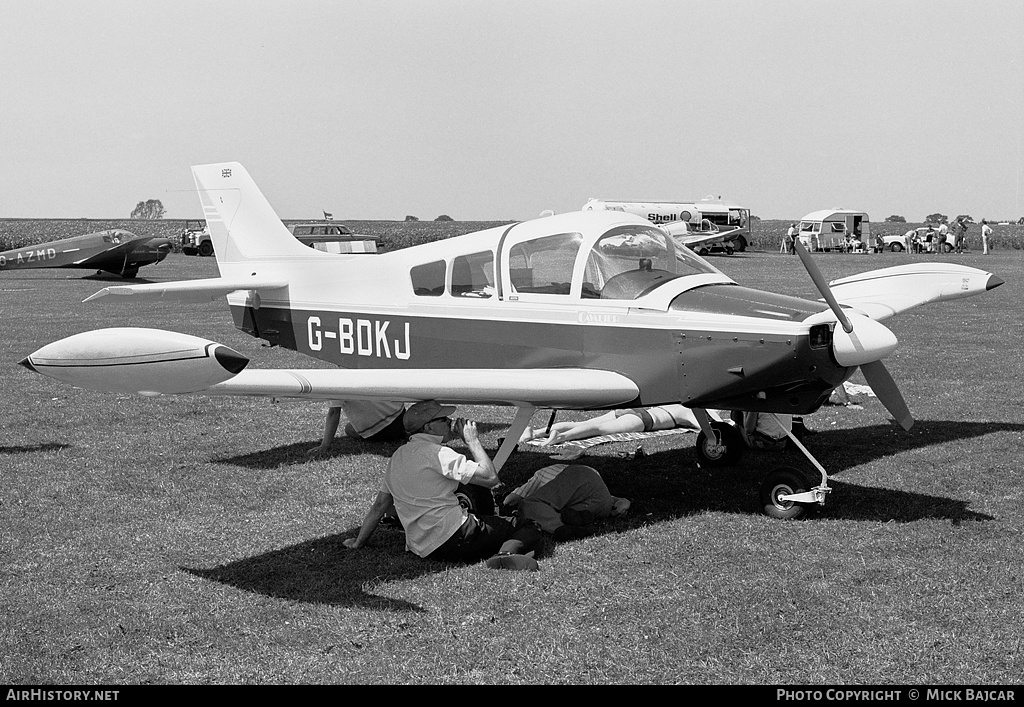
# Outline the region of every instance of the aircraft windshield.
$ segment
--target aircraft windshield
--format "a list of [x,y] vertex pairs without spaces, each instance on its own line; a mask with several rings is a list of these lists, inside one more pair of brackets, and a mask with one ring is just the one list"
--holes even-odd
[[677,248],[672,238],[659,228],[632,225],[613,229],[599,239],[589,254],[584,275],[582,294],[583,298],[620,299],[632,300],[646,294],[665,282],[687,275],[719,272],[686,248]]

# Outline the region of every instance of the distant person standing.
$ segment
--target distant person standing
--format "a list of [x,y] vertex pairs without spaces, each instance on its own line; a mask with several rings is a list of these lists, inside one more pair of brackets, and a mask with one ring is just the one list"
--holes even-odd
[[965,251],[965,240],[967,227],[962,218],[958,218],[955,223],[953,228],[954,232],[954,240],[955,252],[959,254]]
[[981,231],[983,254],[989,254],[989,239],[992,235],[992,230],[985,218],[981,222],[982,226]]
[[791,254],[795,253],[795,240],[797,232],[795,223],[791,223],[791,224],[787,231],[784,239],[780,251]]
[[915,229],[912,229],[904,234],[904,240],[907,253],[916,252],[916,244],[917,234]]
[[948,236],[948,227],[946,223],[941,223],[936,234],[936,252],[943,253],[944,254]]

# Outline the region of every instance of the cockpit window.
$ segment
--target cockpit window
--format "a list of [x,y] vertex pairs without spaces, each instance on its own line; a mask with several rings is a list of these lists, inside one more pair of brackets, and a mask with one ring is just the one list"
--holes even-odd
[[578,233],[563,233],[521,242],[513,246],[509,252],[509,268],[512,287],[519,293],[532,293],[562,295],[569,295],[574,265],[583,237]]
[[685,275],[719,272],[714,268],[685,248],[679,248],[668,234],[659,228],[631,225],[613,229],[599,239],[589,254],[584,274],[582,297],[591,298],[633,300],[649,292],[661,284]]

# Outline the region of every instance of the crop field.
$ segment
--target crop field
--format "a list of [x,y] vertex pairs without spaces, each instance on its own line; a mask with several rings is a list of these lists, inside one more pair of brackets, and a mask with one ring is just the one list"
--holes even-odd
[[[151,398],[80,390],[34,374],[15,364],[40,346],[73,333],[110,326],[158,327],[218,340],[251,358],[253,368],[320,366],[292,352],[267,347],[234,329],[225,305],[81,300],[115,280],[68,269],[0,273],[4,335],[0,350],[5,421],[0,457],[0,683],[29,685],[250,684],[480,684],[1015,685],[1024,673],[1024,422],[1020,403],[1024,378],[1024,249],[998,248],[990,255],[943,256],[822,254],[816,258],[827,279],[927,258],[983,267],[1007,283],[978,297],[923,307],[887,322],[901,346],[886,362],[918,422],[909,433],[895,426],[877,399],[861,393],[850,407],[826,406],[808,418],[808,447],[833,477],[827,504],[800,521],[775,521],[758,512],[757,483],[767,471],[783,464],[811,468],[799,453],[749,451],[735,469],[698,467],[691,433],[592,447],[582,461],[599,469],[614,494],[631,498],[631,511],[586,539],[544,547],[538,573],[515,573],[422,561],[405,553],[402,533],[380,528],[364,550],[346,550],[341,541],[355,534],[394,447],[337,439],[328,458],[308,458],[323,429],[324,405],[184,396]],[[709,260],[741,284],[811,298],[818,296],[796,257],[777,254],[779,240],[767,238],[762,248]],[[145,281],[216,277],[215,260],[176,254],[139,272]],[[491,224],[371,222],[397,244],[444,237]],[[493,453],[513,416],[510,408],[464,407],[459,413],[479,419],[485,446]],[[521,450],[511,457],[502,475],[513,486],[550,461],[546,454]],[[0,220],[4,238],[52,236],[53,222],[16,229]],[[369,222],[350,222],[356,232],[371,232]]]
[[[136,220],[52,219],[44,220],[22,219],[0,219],[0,251],[107,229],[119,228],[141,235],[169,237],[177,247],[178,239],[185,224],[185,220]],[[402,221],[346,221],[341,220],[355,232],[378,236],[382,249],[393,250],[428,241],[447,238],[512,222]],[[752,250],[777,251],[792,220],[759,220],[754,223],[750,240]],[[1024,250],[1024,226],[1012,224],[1003,226],[993,225],[994,232],[990,243],[995,249]],[[871,223],[872,234],[899,235],[925,223],[881,223]],[[968,247],[980,249],[980,224],[970,224],[967,237]],[[286,226],[303,221],[285,219]]]

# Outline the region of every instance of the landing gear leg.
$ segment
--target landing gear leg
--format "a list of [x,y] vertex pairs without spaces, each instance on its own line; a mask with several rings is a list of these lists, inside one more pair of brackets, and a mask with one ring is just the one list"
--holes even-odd
[[793,519],[801,517],[814,504],[824,506],[826,495],[831,492],[828,482],[827,472],[807,449],[786,426],[781,423],[776,415],[769,414],[770,418],[775,421],[791,441],[815,467],[820,474],[820,484],[813,487],[803,473],[791,467],[781,467],[773,470],[767,474],[760,487],[759,496],[765,513],[772,517],[783,519]]
[[513,421],[506,435],[493,460],[495,469],[499,474],[503,465],[517,445],[520,437],[528,425],[537,409],[535,406],[518,407]]

